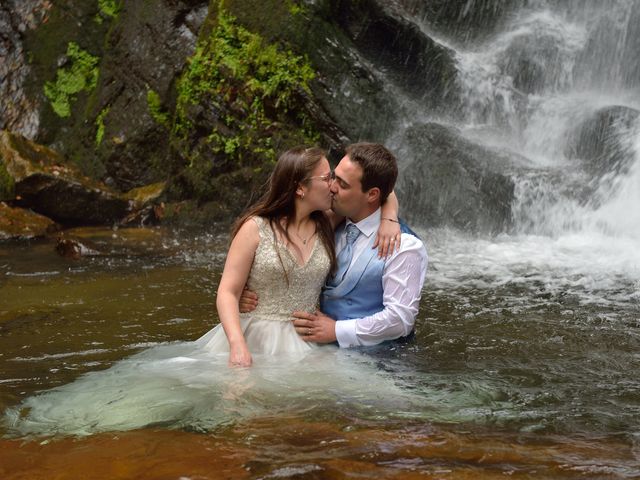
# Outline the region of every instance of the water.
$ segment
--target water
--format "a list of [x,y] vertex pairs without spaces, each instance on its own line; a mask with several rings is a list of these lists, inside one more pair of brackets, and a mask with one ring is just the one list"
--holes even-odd
[[[539,478],[630,478],[640,472],[636,435],[640,428],[639,325],[637,316],[638,290],[623,261],[614,276],[609,277],[603,261],[600,280],[593,270],[566,260],[574,248],[531,237],[467,241],[456,231],[426,230],[419,233],[429,240],[432,267],[421,304],[416,342],[382,354],[373,352],[370,358],[381,372],[392,377],[407,394],[422,398],[412,411],[404,412],[399,397],[360,407],[315,388],[269,396],[239,396],[235,413],[216,426],[180,428],[159,427],[94,435],[80,439],[1,439],[0,468],[3,478],[49,478],[52,470],[82,477],[100,465],[96,478],[130,478],[137,473],[146,478],[218,478],[211,472],[224,471],[233,477],[264,478],[351,478],[366,473],[377,476],[409,478],[429,472],[441,478],[488,478],[508,474]],[[0,405],[7,407],[34,393],[71,382],[84,373],[108,368],[115,362],[156,344],[197,338],[216,322],[214,294],[223,263],[226,240],[223,235],[179,236],[155,232],[143,249],[134,250],[141,237],[127,244],[128,231],[90,230],[83,235],[109,255],[70,260],[58,257],[51,242],[3,246],[0,252],[1,281],[0,324]]]

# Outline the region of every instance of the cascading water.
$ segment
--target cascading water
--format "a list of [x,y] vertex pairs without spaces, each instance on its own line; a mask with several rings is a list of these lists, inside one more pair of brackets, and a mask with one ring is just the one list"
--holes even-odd
[[[584,301],[592,301],[594,292],[584,288],[586,282],[597,290],[612,287],[611,277],[629,284],[628,295],[635,295],[640,277],[640,256],[636,246],[640,236],[640,81],[638,62],[634,55],[640,42],[640,1],[617,0],[608,2],[582,1],[533,1],[513,12],[498,32],[476,45],[432,33],[428,18],[410,20],[420,25],[422,31],[453,51],[457,69],[456,84],[460,98],[441,122],[455,125],[465,136],[480,145],[504,152],[515,160],[510,175],[514,183],[512,207],[513,225],[504,234],[489,239],[475,238],[469,242],[464,234],[448,233],[442,257],[448,271],[431,272],[436,282],[490,277],[501,285],[526,272],[554,290],[580,291]],[[492,258],[492,266],[485,264],[482,258]]]

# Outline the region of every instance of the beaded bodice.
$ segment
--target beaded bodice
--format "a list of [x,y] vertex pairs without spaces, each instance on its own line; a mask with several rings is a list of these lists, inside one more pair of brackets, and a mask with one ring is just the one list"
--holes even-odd
[[[248,315],[266,320],[283,321],[291,321],[293,311],[298,310],[312,312],[317,308],[320,291],[324,283],[330,267],[330,258],[317,234],[309,260],[302,266],[298,265],[292,254],[282,242],[278,241],[267,220],[261,217],[253,217],[259,228],[260,239],[247,284],[249,288],[258,294],[259,301],[256,309]],[[288,272],[286,278],[283,268]]]

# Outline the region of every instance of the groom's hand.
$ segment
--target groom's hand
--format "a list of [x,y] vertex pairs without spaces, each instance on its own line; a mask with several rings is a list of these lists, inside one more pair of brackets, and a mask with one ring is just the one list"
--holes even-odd
[[245,287],[239,299],[239,309],[240,313],[246,313],[251,312],[257,308],[258,302],[258,295],[254,292]]
[[299,311],[293,312],[293,323],[296,330],[303,340],[318,343],[331,343],[336,341],[335,326],[335,320],[319,311],[312,314],[307,312]]

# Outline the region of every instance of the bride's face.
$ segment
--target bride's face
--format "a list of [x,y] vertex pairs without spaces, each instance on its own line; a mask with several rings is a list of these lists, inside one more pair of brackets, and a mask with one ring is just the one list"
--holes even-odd
[[304,199],[309,205],[313,211],[318,210],[328,210],[331,206],[331,201],[332,195],[330,190],[331,178],[331,170],[330,165],[327,159],[323,157],[317,164],[305,183],[303,190],[305,194]]

